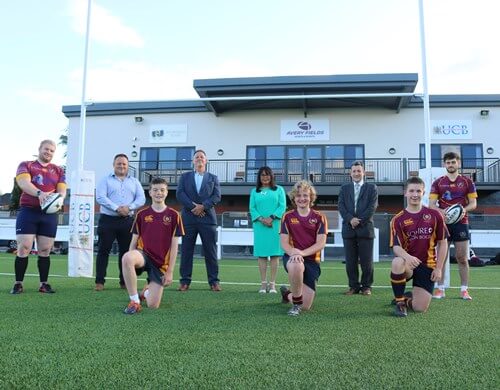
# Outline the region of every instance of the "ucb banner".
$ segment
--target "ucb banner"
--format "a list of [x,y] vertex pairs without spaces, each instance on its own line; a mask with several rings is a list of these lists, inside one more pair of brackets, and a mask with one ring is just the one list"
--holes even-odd
[[94,200],[95,174],[91,171],[73,171],[71,178],[70,210],[69,219],[69,245],[68,268],[68,275],[71,277],[92,277],[93,271],[94,220]]

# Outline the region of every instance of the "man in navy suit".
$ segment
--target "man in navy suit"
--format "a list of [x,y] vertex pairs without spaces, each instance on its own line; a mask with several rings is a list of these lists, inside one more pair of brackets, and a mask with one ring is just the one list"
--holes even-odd
[[181,214],[185,230],[185,234],[182,239],[180,271],[180,282],[179,291],[188,291],[192,277],[193,257],[197,236],[200,235],[205,258],[208,282],[212,291],[221,291],[219,283],[216,241],[217,237],[216,229],[217,223],[214,207],[221,199],[220,185],[217,176],[206,171],[207,158],[204,150],[197,150],[193,156],[194,171],[184,173],[180,176],[176,194],[177,199],[183,206]]
[[[373,216],[378,204],[378,193],[376,185],[372,183],[366,183],[364,179],[365,173],[363,163],[355,160],[351,167],[351,174],[352,182],[343,185],[340,190],[338,205],[339,211],[342,217],[342,234],[346,259],[346,268],[349,284],[349,288],[345,294],[350,295],[361,293],[365,295],[371,295],[371,288],[373,281],[373,251],[374,231]],[[359,280],[359,264],[362,272],[361,280]]]

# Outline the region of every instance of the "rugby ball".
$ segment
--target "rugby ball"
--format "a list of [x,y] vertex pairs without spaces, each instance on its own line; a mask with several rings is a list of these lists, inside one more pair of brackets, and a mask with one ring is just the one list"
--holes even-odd
[[459,204],[454,204],[446,209],[445,212],[445,223],[448,224],[454,224],[461,220],[463,216],[464,211],[463,207]]
[[63,197],[58,193],[51,193],[45,200],[41,206],[42,211],[47,214],[52,214],[56,213],[62,208],[63,204]]

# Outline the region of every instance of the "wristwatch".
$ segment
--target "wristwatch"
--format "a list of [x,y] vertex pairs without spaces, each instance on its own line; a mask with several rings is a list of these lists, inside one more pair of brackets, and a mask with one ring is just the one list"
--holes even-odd
[[270,217],[273,221],[274,220],[279,218],[274,215],[270,215]]
[[39,197],[40,196],[42,191],[38,189],[36,192],[36,197]]

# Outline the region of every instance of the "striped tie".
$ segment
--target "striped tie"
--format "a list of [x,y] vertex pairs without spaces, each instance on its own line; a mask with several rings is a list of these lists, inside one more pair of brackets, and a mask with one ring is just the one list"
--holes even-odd
[[356,213],[358,199],[359,197],[360,189],[360,185],[359,183],[355,183],[354,188],[354,209]]

